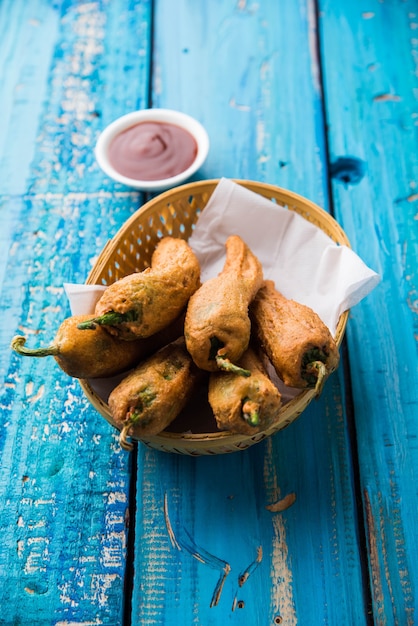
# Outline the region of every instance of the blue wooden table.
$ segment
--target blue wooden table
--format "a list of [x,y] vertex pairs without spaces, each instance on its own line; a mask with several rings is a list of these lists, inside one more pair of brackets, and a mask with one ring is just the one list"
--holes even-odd
[[[207,0],[1,0],[0,5],[0,312],[0,529],[0,625],[225,625],[418,625],[417,589],[418,577],[418,387],[417,364],[418,310],[418,108],[418,6],[415,0],[267,0],[261,1]],[[96,165],[92,149],[102,128],[122,114],[146,107],[167,107],[190,113],[205,125],[211,140],[210,155],[195,180],[225,177],[263,181],[295,191],[330,211],[345,230],[355,252],[383,278],[378,287],[350,312],[339,369],[328,381],[322,395],[291,426],[246,451],[212,457],[192,458],[150,450],[141,444],[130,454],[119,447],[116,431],[92,408],[77,382],[62,372],[53,359],[21,359],[8,348],[14,334],[25,334],[32,345],[48,344],[70,308],[62,284],[84,281],[103,245],[148,197],[109,180]],[[297,495],[293,506],[273,514],[265,506],[289,494]]]

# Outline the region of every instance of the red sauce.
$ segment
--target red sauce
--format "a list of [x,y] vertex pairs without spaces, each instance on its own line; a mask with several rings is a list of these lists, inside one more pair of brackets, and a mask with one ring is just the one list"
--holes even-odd
[[141,122],[123,131],[113,139],[109,147],[109,159],[112,166],[121,174],[134,180],[160,180],[172,177],[186,170],[193,162],[197,153],[197,145],[195,140],[189,132],[176,125],[163,122]]

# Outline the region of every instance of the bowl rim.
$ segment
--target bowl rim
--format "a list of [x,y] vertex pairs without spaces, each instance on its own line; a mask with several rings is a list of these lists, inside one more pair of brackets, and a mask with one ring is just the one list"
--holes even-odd
[[[98,138],[94,151],[95,157],[99,166],[105,174],[117,182],[142,191],[161,191],[179,185],[189,178],[202,166],[208,155],[210,143],[208,133],[202,124],[195,118],[183,112],[172,109],[160,108],[148,108],[130,112],[117,118],[103,129]],[[133,179],[118,172],[111,164],[108,158],[108,149],[111,142],[118,134],[135,125],[146,121],[167,122],[178,126],[189,132],[195,140],[197,145],[197,154],[192,164],[187,168],[178,174],[168,178],[156,180],[147,180]]]

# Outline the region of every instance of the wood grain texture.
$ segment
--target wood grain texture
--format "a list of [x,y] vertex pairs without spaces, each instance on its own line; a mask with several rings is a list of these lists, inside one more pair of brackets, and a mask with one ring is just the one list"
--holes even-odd
[[[210,624],[241,623],[256,624],[367,623],[362,583],[350,451],[343,408],[343,391],[337,374],[326,388],[323,397],[286,430],[253,449],[227,457],[189,460],[139,449],[135,567],[132,620],[134,624],[183,623]],[[313,5],[305,2],[252,5],[247,3],[159,2],[155,5],[153,105],[178,108],[196,116],[207,127],[211,140],[211,153],[200,174],[208,178],[226,176],[255,179],[285,186],[328,206],[324,125],[315,46],[315,26]],[[264,507],[291,492],[296,492],[296,503],[284,513],[273,514]],[[260,546],[263,558],[241,589],[238,584],[239,575],[254,562]],[[168,508],[171,525],[168,529],[164,502]]]
[[44,100],[47,96],[48,75],[59,27],[59,12],[49,3],[35,1],[30,3],[20,2],[16,3],[10,0],[0,3],[0,39],[1,91],[2,95],[1,108],[2,122],[0,130],[0,147],[2,178],[2,193],[22,193],[26,190],[24,185],[35,151],[35,144],[39,122]]
[[[231,177],[266,181],[304,194],[327,210],[327,192],[324,157],[324,132],[316,50],[314,6],[311,1],[255,3],[214,0],[209,4],[202,1],[171,3],[159,0],[155,10],[155,51],[152,99],[153,106],[168,106],[180,109],[197,117],[206,126],[211,142],[209,158],[199,174],[205,178]],[[308,157],[308,146],[315,146]],[[309,167],[303,168],[304,162],[309,162]],[[303,119],[303,133],[300,125]]]
[[[139,467],[142,472],[138,488],[138,505],[136,535],[136,587],[133,597],[133,624],[176,623],[182,618],[187,623],[223,624],[246,623],[256,624],[275,623],[311,623],[313,613],[317,623],[366,623],[358,563],[358,539],[354,527],[350,469],[342,415],[336,420],[334,397],[322,407],[323,414],[308,409],[300,421],[281,433],[247,451],[228,456],[191,459],[149,451],[141,451]],[[272,514],[265,507],[289,493],[296,493],[296,502],[283,513]],[[262,560],[241,588],[238,578],[255,562],[259,546],[262,551]],[[228,571],[217,603],[213,604],[220,580],[227,565]],[[322,441],[328,437],[333,440],[326,445]],[[170,523],[166,520],[165,499]],[[306,435],[310,445],[303,443]],[[329,601],[338,596],[338,602]]]
[[[413,0],[385,0],[265,2],[184,0],[76,1],[72,0],[3,1],[0,5],[0,62],[2,123],[0,129],[0,472],[0,624],[58,626],[98,624],[166,625],[281,624],[292,625],[415,624],[418,547],[416,533],[418,453],[417,448],[417,222],[416,77],[418,8]],[[320,399],[286,430],[242,453],[198,458],[166,454],[138,446],[136,497],[130,500],[131,460],[119,447],[113,429],[89,406],[77,382],[66,376],[52,359],[25,359],[11,353],[9,343],[16,331],[27,335],[31,346],[50,343],[62,318],[70,313],[62,283],[83,281],[104,244],[146,198],[105,178],[94,161],[93,147],[101,129],[121,114],[150,105],[175,108],[194,115],[207,127],[211,141],[210,157],[195,178],[238,177],[274,183],[300,193],[335,213],[358,254],[383,277],[380,286],[350,313],[346,343],[350,372],[341,367],[329,380]],[[274,513],[265,507],[293,494],[297,497],[288,509]],[[134,561],[127,545],[129,517],[135,513]]]
[[[130,469],[128,456],[122,452],[112,429],[87,403],[77,382],[62,373],[53,359],[22,359],[11,353],[8,346],[14,333],[27,334],[30,345],[49,344],[69,308],[63,289],[63,282],[83,282],[101,247],[137,207],[141,196],[128,190],[116,190],[100,172],[92,157],[92,148],[101,127],[128,107],[146,103],[149,48],[149,3],[137,3],[127,8],[125,3],[34,2],[1,4],[1,26],[4,34],[0,42],[5,114],[1,145],[1,246],[0,275],[2,322],[0,329],[1,367],[0,371],[1,447],[0,520],[2,543],[0,551],[0,624],[117,624],[123,621]],[[119,43],[130,39],[136,43],[127,49]]]
[[[418,469],[418,369],[416,344],[418,319],[416,306],[418,242],[416,185],[418,172],[416,118],[418,8],[415,2],[398,2],[344,3],[322,1],[320,20],[327,110],[330,132],[331,161],[335,163],[341,155],[351,155],[365,163],[365,176],[356,184],[350,184],[350,171],[347,183],[334,177],[333,190],[337,216],[358,253],[382,275],[382,282],[375,292],[352,312],[348,333],[352,381],[365,520],[368,535],[370,576],[376,624],[415,624],[417,620],[416,604],[418,543],[416,529]],[[388,33],[394,33],[388,44]]]

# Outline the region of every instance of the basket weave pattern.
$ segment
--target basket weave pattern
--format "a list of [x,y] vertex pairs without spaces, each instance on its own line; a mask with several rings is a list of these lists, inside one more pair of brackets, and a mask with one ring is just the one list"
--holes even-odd
[[[200,214],[204,209],[219,180],[209,180],[181,186],[161,194],[147,203],[130,217],[114,237],[103,249],[87,279],[87,284],[97,284],[108,285],[129,274],[143,270],[150,265],[152,253],[160,239],[167,236],[188,239]],[[183,434],[164,432],[141,440],[145,445],[162,451],[181,454],[198,455],[224,454],[245,449],[289,425],[299,416],[315,396],[315,390],[309,389],[304,391],[295,398],[282,406],[272,427],[268,430],[253,436],[237,435],[224,432],[193,434]],[[348,240],[344,232],[335,220],[315,204],[298,195],[275,186],[249,181],[236,181],[237,183],[297,213],[321,229],[337,243],[349,246]],[[100,414],[113,425],[109,407],[95,392],[86,380],[79,381],[86,396]],[[341,344],[347,321],[348,311],[340,316],[335,337],[337,344]]]

